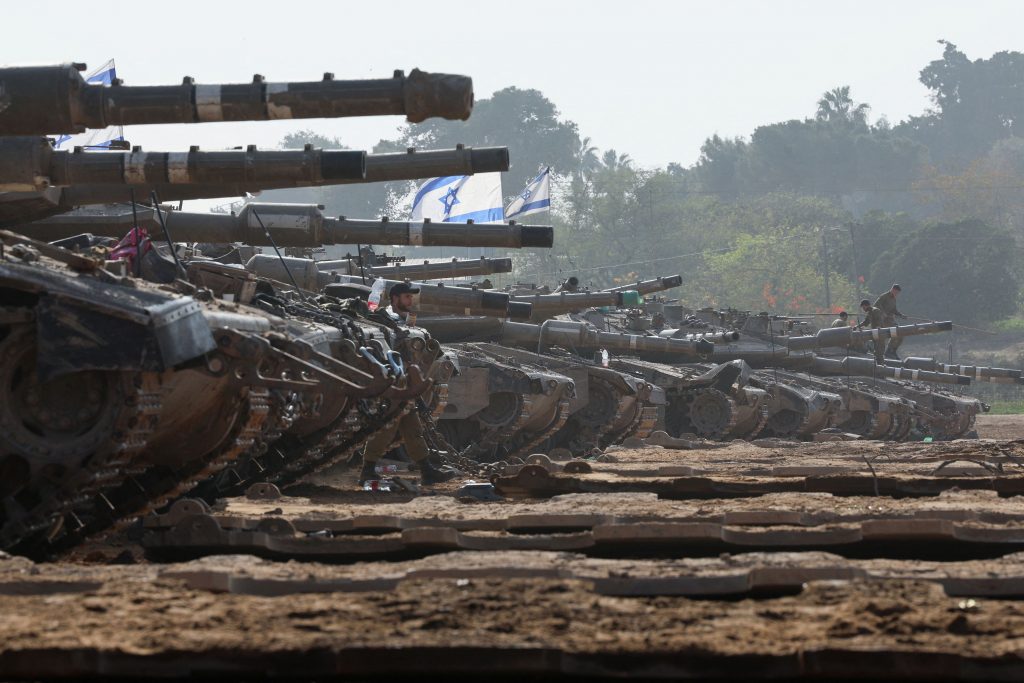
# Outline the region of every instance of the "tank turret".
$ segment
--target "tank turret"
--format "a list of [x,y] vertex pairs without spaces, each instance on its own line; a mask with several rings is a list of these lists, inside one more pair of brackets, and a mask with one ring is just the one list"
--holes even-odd
[[462,120],[469,118],[473,102],[472,80],[464,76],[428,73],[415,69],[407,76],[399,70],[389,79],[337,80],[328,72],[317,82],[268,83],[260,74],[253,77],[252,83],[201,85],[186,76],[180,85],[126,86],[119,80],[108,86],[85,82],[81,74],[86,65],[78,63],[50,66],[0,68],[0,88],[5,106],[0,109],[0,136],[78,133],[88,128],[99,129],[114,125],[127,125],[347,117],[381,115],[404,115],[413,123],[433,117]]

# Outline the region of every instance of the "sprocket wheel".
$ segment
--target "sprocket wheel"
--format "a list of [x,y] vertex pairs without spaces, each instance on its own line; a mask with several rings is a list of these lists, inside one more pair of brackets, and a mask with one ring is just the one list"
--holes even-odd
[[735,419],[735,409],[729,397],[716,389],[705,389],[696,393],[690,406],[689,416],[695,432],[700,436],[714,439],[721,438],[727,434]]

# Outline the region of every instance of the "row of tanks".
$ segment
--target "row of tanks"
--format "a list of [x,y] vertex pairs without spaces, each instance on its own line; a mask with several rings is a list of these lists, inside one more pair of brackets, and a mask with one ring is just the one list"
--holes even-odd
[[[48,135],[76,133],[105,125],[403,114],[413,124],[431,117],[466,119],[474,98],[469,77],[415,71],[385,79],[341,81],[328,74],[316,82],[199,85],[187,77],[180,86],[92,85],[81,79],[82,65],[0,69],[0,226],[16,230],[0,230],[0,471],[0,547],[44,556],[156,509],[190,491],[221,493],[258,481],[290,481],[349,456],[373,434],[394,424],[437,386],[445,365],[439,344],[424,328],[399,326],[358,297],[340,297],[321,291],[339,280],[299,284],[282,256],[285,281],[262,277],[229,259],[205,258],[199,249],[180,251],[182,242],[265,244],[278,248],[317,246],[331,242],[515,247],[551,245],[550,227],[507,225],[476,232],[473,226],[324,219],[314,206],[302,213],[251,206],[234,215],[203,214],[197,225],[187,212],[168,211],[164,201],[254,193],[265,189],[405,179],[508,170],[508,150],[497,148],[378,155],[317,149],[163,152],[57,151]],[[519,310],[507,295],[452,287],[422,300],[479,314]],[[401,269],[360,268],[361,275],[406,275]]]
[[[85,85],[74,66],[0,70],[0,85],[11,103],[0,112],[0,227],[0,274],[0,353],[3,491],[0,547],[45,554],[159,508],[184,495],[210,499],[242,492],[255,483],[287,484],[353,456],[376,433],[417,410],[445,462],[465,470],[493,470],[539,451],[579,457],[656,430],[711,439],[808,438],[830,427],[867,438],[954,438],[968,434],[982,403],[924,383],[966,384],[970,378],[1020,382],[1019,371],[987,368],[954,369],[923,358],[885,366],[857,353],[863,340],[943,331],[949,322],[865,331],[805,329],[784,318],[727,311],[687,312],[644,298],[681,285],[681,277],[664,277],[602,291],[581,290],[573,277],[552,290],[440,284],[430,280],[478,277],[511,270],[508,258],[398,265],[362,249],[355,257],[319,261],[293,254],[327,244],[545,248],[553,244],[551,227],[325,218],[320,207],[249,202],[231,214],[191,213],[160,202],[248,193],[275,188],[432,177],[508,169],[508,150],[497,148],[378,155],[322,150],[161,153],[55,152],[44,136],[97,125],[404,113],[413,122],[432,116],[467,118],[473,101],[469,78],[420,72],[380,80],[271,84],[256,77],[251,85],[139,87]],[[419,287],[413,319],[403,326],[367,303],[375,281],[387,288],[412,279]],[[123,204],[129,190],[150,201]],[[41,97],[54,111],[38,114]],[[837,357],[813,352],[838,348]]]

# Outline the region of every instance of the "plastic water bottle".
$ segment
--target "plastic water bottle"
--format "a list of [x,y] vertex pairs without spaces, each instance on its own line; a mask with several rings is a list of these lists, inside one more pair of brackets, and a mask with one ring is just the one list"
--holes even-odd
[[368,299],[368,307],[370,311],[375,311],[380,305],[385,286],[385,281],[381,278],[377,278],[373,284]]

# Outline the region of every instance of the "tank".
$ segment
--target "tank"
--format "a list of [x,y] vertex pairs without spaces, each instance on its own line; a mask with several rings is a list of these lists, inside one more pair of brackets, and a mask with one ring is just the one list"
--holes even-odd
[[444,439],[461,457],[484,463],[526,457],[563,427],[569,416],[571,403],[576,399],[575,384],[572,379],[554,371],[510,358],[499,358],[474,344],[459,344],[446,347],[446,358],[450,359],[457,371],[445,382],[445,395],[433,407],[437,426]]
[[641,378],[624,373],[578,355],[551,349],[543,353],[508,347],[503,344],[475,343],[471,348],[501,362],[535,367],[571,378],[576,393],[568,399],[567,412],[553,425],[549,425],[544,439],[535,439],[530,447],[544,450],[563,449],[573,457],[582,457],[633,436],[644,438],[654,429],[659,411],[665,404],[665,392]]
[[[208,177],[220,178],[220,182],[183,182],[180,163],[174,161],[186,153],[132,153],[126,168],[139,169],[130,159],[152,159],[156,169],[143,168],[119,183],[108,175],[108,184],[92,182],[57,187],[43,174],[29,176],[16,158],[6,164],[0,155],[0,173],[4,170],[24,186],[45,187],[42,191],[0,192],[0,227],[28,223],[70,211],[77,206],[124,202],[129,199],[126,184],[130,184],[140,202],[148,203],[152,191],[163,201],[240,196],[272,189],[425,178],[437,175],[465,175],[509,170],[509,159],[507,147],[469,148],[459,145],[454,150],[408,151],[404,153],[365,154],[365,175],[361,177],[335,177],[328,179],[317,173],[319,159],[343,159],[334,155],[360,153],[315,150],[310,146],[303,150],[281,151],[253,151],[261,155],[289,154],[283,157],[265,157],[269,159],[306,159],[306,166],[281,169],[275,166],[254,167],[249,175],[239,176],[240,170],[213,156],[226,153],[193,151],[207,162],[201,172]],[[83,227],[98,224],[93,234],[102,234],[103,219],[85,215],[56,219],[44,229],[54,232],[37,234],[40,239],[52,240],[84,232]],[[101,152],[57,152],[43,150],[42,155],[72,155],[83,168],[78,173],[88,173]],[[170,181],[143,182],[139,174],[152,176],[160,169],[176,170],[177,175]],[[347,225],[357,243],[360,229],[373,233],[379,222],[356,222]],[[311,209],[300,209],[298,220],[307,220],[316,225],[318,220]],[[8,138],[13,149],[22,138]],[[328,165],[328,176],[342,176],[341,172],[331,171]],[[118,213],[123,222],[130,210]],[[238,182],[226,182],[232,172]],[[277,174],[276,178],[264,177],[272,171]],[[248,152],[231,152],[237,157]]]
[[415,69],[407,76],[399,70],[389,79],[337,80],[328,72],[320,82],[273,83],[256,74],[251,83],[201,85],[186,76],[180,85],[150,86],[125,86],[120,79],[108,86],[88,83],[81,77],[86,64],[74,63],[62,65],[0,68],[0,92],[4,93],[6,106],[0,111],[0,136],[19,136],[81,133],[87,128],[98,129],[116,125],[214,122],[394,115],[404,115],[413,123],[433,117],[461,120],[469,118],[473,103],[472,79],[464,76],[428,73]]
[[431,385],[426,378],[439,347],[423,329],[400,330],[357,306],[339,307],[337,301],[314,302],[273,295],[265,286],[247,302],[240,286],[233,301],[182,295],[142,280],[114,278],[103,262],[3,231],[5,253],[0,268],[0,287],[18,315],[5,318],[0,368],[8,398],[0,407],[0,418],[4,423],[5,508],[0,523],[0,543],[8,549],[29,542],[48,547],[103,530],[120,520],[161,506],[228,466],[275,453],[281,460],[262,463],[262,476],[307,471],[310,463],[359,446],[377,427],[395,418]]
[[[135,246],[95,237],[75,241],[81,252],[0,230],[0,291],[5,305],[0,327],[1,424],[0,548],[41,557],[158,508],[190,491],[209,494],[259,481],[287,482],[348,456],[380,428],[393,424],[435,388],[440,347],[422,327],[398,328],[386,314],[370,312],[364,301],[296,291],[238,268],[206,260],[177,262],[147,241]],[[281,115],[325,116],[404,112],[414,119],[439,113],[457,118],[469,113],[469,81],[451,91],[438,79],[420,74],[365,84],[364,91],[347,84],[273,86],[257,81],[250,87],[97,88],[81,84],[74,70],[0,70],[5,106],[0,113],[0,133],[27,138],[1,137],[0,177],[25,180],[27,168],[68,181],[95,161],[94,174],[107,173],[105,164],[122,164],[120,179],[111,178],[111,185],[153,180],[149,174],[172,168],[197,174],[207,159],[225,159],[242,167],[246,159],[258,165],[235,177],[243,181],[318,182],[341,174],[342,160],[355,161],[361,176],[362,156],[304,149],[302,169],[280,173],[273,160],[297,161],[296,153],[254,157],[251,149],[220,157],[183,154],[177,168],[165,156],[42,152],[60,168],[40,167],[30,152],[41,147],[22,142],[39,133],[70,132],[100,123],[254,119]],[[169,269],[171,277],[157,282],[131,275]],[[462,114],[446,107],[462,99]],[[47,193],[30,192],[30,205]]]

